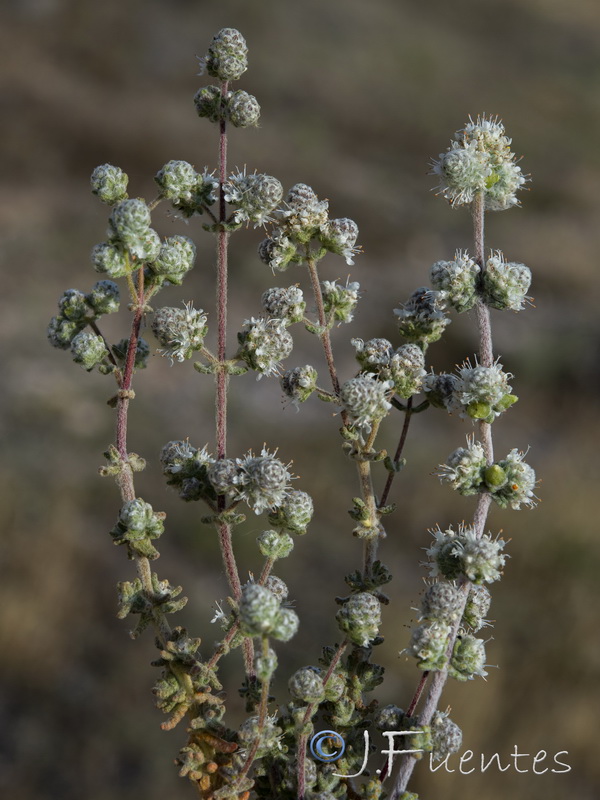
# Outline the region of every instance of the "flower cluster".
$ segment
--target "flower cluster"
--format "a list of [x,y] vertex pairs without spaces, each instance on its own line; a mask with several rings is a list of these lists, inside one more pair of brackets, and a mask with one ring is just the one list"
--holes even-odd
[[193,353],[202,349],[204,340],[208,329],[206,324],[207,320],[206,314],[200,309],[193,309],[191,302],[184,304],[183,308],[162,307],[156,311],[152,323],[152,331],[162,347],[162,354],[180,362],[191,357]]
[[279,211],[273,231],[259,246],[259,255],[262,261],[274,270],[283,271],[292,263],[300,263],[307,258],[307,247],[312,240],[324,252],[331,252],[342,256],[350,266],[353,262],[353,257],[360,251],[356,246],[358,235],[358,227],[352,219],[344,218],[330,220],[328,216],[328,202],[319,200],[317,195],[311,187],[305,184],[296,184],[289,190],[282,207]]
[[171,201],[173,208],[185,218],[190,217],[195,214],[200,214],[216,202],[217,196],[218,183],[212,174],[205,171],[199,174],[190,163],[184,161],[170,160],[159,170],[154,179],[160,189],[161,197]]
[[534,491],[536,480],[534,469],[523,460],[524,454],[514,449],[503,459],[488,466],[482,445],[471,438],[467,438],[467,448],[462,447],[455,450],[440,468],[439,476],[462,495],[467,496],[485,492],[489,492],[496,503],[503,508],[509,507],[516,510],[524,506],[533,507],[537,503]]
[[492,119],[480,116],[475,121],[471,120],[462,130],[458,131],[446,152],[440,154],[439,160],[433,163],[433,171],[440,179],[439,189],[442,195],[454,206],[463,205],[472,203],[476,195],[481,193],[484,198],[486,210],[504,210],[518,204],[516,193],[523,186],[527,179],[516,162],[516,157],[510,149],[511,141],[505,134],[504,126],[497,118]]

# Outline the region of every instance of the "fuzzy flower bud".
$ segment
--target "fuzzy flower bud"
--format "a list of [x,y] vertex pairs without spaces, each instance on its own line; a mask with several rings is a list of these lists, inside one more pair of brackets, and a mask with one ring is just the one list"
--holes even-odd
[[450,321],[442,309],[440,293],[423,287],[413,292],[408,301],[398,309],[393,309],[397,319],[399,334],[409,341],[425,345],[439,340],[444,330]]
[[501,552],[507,543],[500,538],[492,539],[487,533],[478,539],[473,529],[468,528],[460,534],[454,548],[454,553],[458,560],[463,574],[471,581],[477,584],[493,582],[500,579],[507,556]]
[[320,702],[324,698],[325,690],[319,669],[312,667],[305,667],[296,671],[291,677],[288,682],[288,689],[293,698],[303,703],[307,704]]
[[217,495],[223,495],[237,492],[237,485],[239,481],[239,470],[234,459],[225,458],[216,460],[208,469],[207,476]]
[[340,390],[340,399],[343,406],[356,425],[370,429],[371,423],[386,416],[392,405],[388,400],[389,392],[392,386],[391,382],[376,380],[372,375],[368,374],[351,379],[343,384]]
[[90,371],[97,365],[101,364],[108,355],[108,351],[101,336],[97,336],[91,333],[82,331],[73,338],[71,344],[71,352],[74,361],[82,366],[85,370]]
[[485,642],[469,634],[464,633],[457,637],[450,663],[448,672],[450,676],[460,681],[472,680],[476,676],[486,677],[488,673],[485,670],[486,653],[485,648]]
[[241,128],[257,126],[260,115],[260,106],[256,98],[252,95],[242,90],[238,90],[231,93],[228,98],[227,107],[227,117],[232,124],[236,127]]
[[433,288],[439,292],[442,301],[449,303],[459,314],[470,309],[475,305],[477,297],[477,277],[481,268],[471,259],[466,251],[457,250],[453,261],[438,261],[431,268],[430,277]]
[[308,365],[301,367],[297,367],[284,373],[280,380],[281,387],[285,395],[292,400],[294,404],[305,402],[316,389],[317,371],[312,367]]
[[513,448],[504,460],[500,461],[497,466],[504,472],[505,480],[498,486],[489,488],[492,493],[492,498],[500,507],[518,510],[523,505],[531,508],[536,505],[536,498],[534,492],[536,478],[534,469],[523,461],[524,454]]
[[207,318],[202,309],[194,309],[191,303],[186,303],[182,309],[169,307],[164,307],[157,310],[151,325],[153,333],[163,347],[162,354],[180,362],[191,357],[195,351],[201,350],[207,330]]
[[461,417],[468,416],[474,419],[481,419],[490,423],[518,399],[511,393],[511,387],[508,382],[513,375],[502,371],[502,366],[498,361],[491,367],[478,366],[472,367],[468,359],[458,370],[459,378],[455,388],[455,399],[462,407]]
[[364,592],[352,594],[337,613],[336,618],[340,629],[356,645],[366,647],[377,636],[381,622],[381,607],[379,602],[372,593]]
[[120,301],[120,292],[117,284],[110,280],[101,280],[94,285],[91,290],[85,297],[86,302],[92,309],[96,316],[118,312]]
[[473,529],[460,526],[457,533],[451,528],[445,531],[437,530],[433,532],[435,540],[432,546],[426,551],[431,560],[430,569],[433,576],[441,575],[449,580],[464,578],[478,584],[485,582],[490,583],[500,579],[507,556],[502,553],[506,542],[499,538],[493,539],[487,534],[478,539]]
[[160,459],[167,484],[178,488],[180,498],[186,502],[198,500],[202,498],[214,499],[214,492],[207,476],[207,472],[214,459],[204,447],[200,449],[194,447],[187,441],[176,440],[167,443],[162,449]]
[[526,294],[530,286],[532,277],[529,268],[523,264],[512,262],[505,262],[501,252],[497,251],[487,260],[485,270],[483,274],[483,283],[482,290],[484,302],[491,307],[502,310],[509,309],[515,311],[523,310],[528,299]]
[[289,236],[303,243],[308,242],[327,221],[328,213],[328,201],[319,201],[317,195],[311,187],[305,184],[296,184],[288,192],[281,215],[285,229]]
[[201,62],[201,69],[205,69],[208,74],[223,81],[238,80],[247,68],[247,45],[244,38],[238,30],[231,28],[224,28],[215,35],[206,55]]
[[118,167],[108,164],[104,164],[95,168],[91,176],[90,182],[92,193],[98,197],[101,201],[109,205],[113,205],[127,199],[127,194],[128,176]]
[[289,608],[281,608],[278,614],[271,632],[271,635],[276,639],[283,642],[289,641],[297,632],[299,625],[299,618],[295,611]]
[[78,321],[69,320],[61,316],[56,316],[51,319],[47,331],[47,337],[51,346],[65,350],[70,348],[73,340],[80,332],[86,324],[84,320],[76,320]]
[[476,632],[486,625],[486,619],[491,603],[491,594],[485,585],[481,584],[475,584],[470,587],[468,598],[463,615],[463,622]]
[[273,270],[282,271],[286,270],[289,265],[296,254],[296,245],[280,230],[275,230],[270,237],[263,240],[260,244],[258,250],[259,259]]
[[439,408],[444,408],[450,413],[460,410],[460,405],[456,400],[454,393],[458,384],[458,378],[454,375],[446,373],[436,374],[432,372],[424,376],[422,388],[432,406]]
[[287,586],[282,579],[274,575],[270,575],[267,579],[265,585],[277,598],[281,603],[288,597],[289,591]]
[[161,191],[161,195],[172,202],[174,208],[182,214],[184,218],[189,217],[196,213],[202,214],[205,206],[211,206],[216,200],[216,194],[218,183],[211,174],[205,172],[201,174],[197,173],[193,166],[185,161],[172,160],[163,166],[156,175],[154,179]]
[[406,344],[397,349],[390,359],[389,367],[381,373],[383,377],[388,377],[393,382],[395,391],[400,397],[407,398],[418,393],[421,389],[426,372],[424,368],[425,360],[423,352],[417,344]]
[[175,235],[167,238],[161,246],[157,257],[150,267],[153,274],[159,277],[161,282],[167,281],[172,284],[177,285],[181,284],[185,275],[194,265],[196,250],[195,244],[187,236]]
[[353,256],[360,252],[355,246],[358,235],[358,226],[353,220],[346,218],[341,218],[328,221],[321,225],[319,231],[319,239],[323,246],[329,251],[344,257],[348,265],[354,265]]
[[372,339],[366,342],[361,339],[355,338],[350,341],[356,351],[355,356],[363,370],[379,374],[382,367],[387,367],[389,365],[393,350],[393,346],[387,339],[381,338]]
[[86,297],[84,293],[75,289],[70,289],[65,291],[59,300],[58,305],[60,316],[68,320],[80,320],[85,317],[88,310],[88,306],[86,302]]
[[272,525],[283,528],[287,531],[301,535],[305,534],[308,525],[312,518],[314,509],[311,497],[305,492],[297,490],[292,490],[287,495],[282,504],[277,507],[269,516],[269,521]]
[[442,760],[460,749],[462,742],[462,732],[458,725],[453,722],[445,712],[436,711],[431,720],[430,726],[432,746],[431,757],[435,760]]
[[190,200],[196,187],[199,176],[193,166],[185,161],[171,160],[161,168],[154,178],[159,187],[164,198],[173,200],[176,202]]
[[248,583],[243,586],[238,611],[241,629],[247,635],[254,637],[270,633],[280,609],[280,604],[276,597],[265,587],[255,583]]
[[270,317],[279,319],[283,321],[288,325],[302,321],[306,305],[303,298],[303,292],[298,286],[292,286],[287,288],[270,288],[262,295],[261,302],[262,306]]
[[222,120],[224,104],[221,91],[219,87],[214,85],[209,85],[198,90],[194,98],[194,101],[198,115],[202,118],[207,118],[212,122],[217,122]]
[[390,704],[380,709],[379,709],[374,720],[375,726],[379,731],[390,731],[401,730],[401,726],[405,716],[404,710],[393,704]]
[[[146,368],[148,358],[150,354],[150,348],[148,344],[143,338],[139,338],[137,343],[134,364],[135,370]],[[126,360],[129,346],[129,338],[123,338],[116,344],[112,346],[112,353],[123,366]]]
[[244,322],[243,329],[238,335],[238,341],[240,345],[239,357],[245,361],[250,368],[266,376],[279,374],[280,361],[288,356],[293,348],[293,341],[291,336],[286,330],[286,326],[284,321],[277,319],[269,320],[252,318]]
[[272,530],[262,532],[257,540],[261,554],[267,558],[277,560],[288,557],[294,546],[293,538],[288,534],[279,532]]
[[121,246],[104,242],[96,245],[93,249],[91,256],[93,265],[97,272],[108,274],[112,278],[124,277],[130,269],[126,251]]
[[109,220],[110,226],[112,230],[119,239],[126,243],[131,240],[141,236],[148,230],[151,220],[150,210],[144,200],[140,199],[128,199],[119,203],[113,210]]
[[486,210],[503,210],[518,204],[516,193],[527,180],[516,163],[515,154],[510,150],[511,140],[505,136],[504,126],[496,119],[491,119],[481,116],[475,122],[471,119],[463,129],[457,132],[447,151],[439,155],[439,160],[433,164],[433,173],[439,176],[440,180],[439,186],[440,192],[453,206],[471,203],[477,194],[483,193]]
[[337,284],[337,281],[323,281],[321,284],[322,289],[324,310],[327,315],[332,314],[334,319],[339,321],[348,323],[352,321],[355,308],[358,302],[360,285],[358,282],[347,282],[345,287]]
[[468,437],[466,448],[458,448],[448,457],[446,463],[440,467],[439,477],[462,495],[466,496],[473,495],[485,490],[484,479],[484,471],[487,463],[482,445]]
[[236,459],[239,472],[238,485],[237,490],[239,495],[257,514],[282,504],[287,496],[291,475],[286,465],[263,449],[260,456],[255,456],[251,453],[242,459]]
[[131,558],[137,554],[152,559],[158,558],[158,553],[152,545],[150,540],[157,538],[164,532],[164,521],[165,514],[161,512],[154,512],[152,506],[139,498],[125,502],[120,510],[117,524],[110,532],[116,545],[126,544]]
[[243,171],[230,176],[225,186],[225,195],[227,202],[238,207],[234,215],[235,223],[252,222],[256,225],[262,225],[271,219],[270,214],[280,202],[283,195],[283,187],[277,179],[269,175],[255,173],[248,175]]
[[255,755],[258,759],[278,751],[280,747],[279,741],[282,733],[281,729],[276,726],[274,721],[267,716],[263,723],[259,725],[259,718],[255,716],[244,721],[241,725],[238,731],[238,737],[241,746],[249,750],[255,743],[258,738],[259,741],[258,748]]
[[420,625],[413,630],[410,643],[405,651],[417,659],[417,666],[424,670],[438,670],[444,668],[446,661],[446,649],[451,628],[444,622],[435,621],[431,623]]
[[267,656],[263,656],[262,653],[257,653],[254,660],[254,666],[257,678],[264,683],[270,681],[278,665],[278,660],[275,651],[270,648],[269,647]]
[[456,587],[453,583],[446,581],[440,581],[429,586],[422,600],[422,618],[432,621],[438,621],[450,624],[456,620],[458,616],[462,602],[461,596]]

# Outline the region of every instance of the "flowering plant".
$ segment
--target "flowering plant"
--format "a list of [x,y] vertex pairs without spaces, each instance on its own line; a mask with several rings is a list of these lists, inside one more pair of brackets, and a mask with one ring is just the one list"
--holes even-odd
[[[196,111],[219,128],[218,169],[198,171],[186,161],[169,161],[155,175],[159,195],[151,202],[127,196],[128,178],[121,169],[107,163],[93,170],[91,189],[110,208],[107,239],[92,249],[92,266],[104,276],[89,292],[67,289],[48,328],[48,340],[87,371],[95,370],[115,380],[116,437],[101,473],[115,478],[122,500],[111,536],[135,564],[137,577],[119,583],[119,617],[135,617],[134,638],[150,627],[155,631],[160,673],[153,690],[157,706],[168,716],[162,727],[170,730],[186,719],[188,739],[176,758],[181,776],[188,777],[204,800],[276,796],[304,800],[413,798],[407,787],[418,756],[425,751],[438,760],[461,748],[461,729],[437,706],[447,677],[462,681],[486,676],[485,641],[476,635],[485,626],[491,598],[487,585],[499,579],[506,561],[505,541],[485,531],[490,503],[512,510],[535,505],[535,473],[516,448],[498,461],[494,456],[492,426],[516,401],[508,374],[493,353],[489,308],[516,312],[525,308],[531,275],[524,265],[507,261],[499,250],[485,256],[484,213],[512,208],[525,181],[501,122],[483,116],[468,122],[434,164],[441,195],[455,207],[468,205],[474,220],[474,254],[459,249],[453,260],[436,262],[430,270],[431,287],[420,287],[395,312],[400,345],[381,338],[353,339],[358,369],[345,379],[338,374],[331,337],[334,326],[351,323],[360,297],[359,283],[320,280],[319,263],[331,253],[351,265],[359,254],[357,224],[348,218],[330,219],[328,203],[302,182],[286,191],[272,175],[227,170],[227,128],[256,126],[261,113],[256,97],[230,87],[247,69],[247,46],[240,32],[226,27],[216,35],[200,65],[218,84],[202,87],[195,96]],[[352,534],[362,542],[362,566],[344,577],[349,595],[338,599],[337,640],[324,647],[317,665],[302,666],[288,678],[289,696],[278,703],[269,694],[278,663],[275,649],[295,636],[300,620],[288,600],[289,588],[273,571],[277,561],[291,555],[295,537],[306,533],[314,511],[308,487],[292,488],[292,467],[268,448],[232,456],[227,436],[228,398],[234,378],[249,371],[279,380],[283,393],[296,408],[313,396],[338,408],[343,452],[355,465],[360,493],[352,500]],[[161,354],[178,363],[191,360],[204,380],[213,377],[216,403],[214,447],[193,445],[189,440],[169,441],[159,457],[166,481],[185,502],[203,505],[202,523],[215,527],[231,594],[226,607],[216,613],[224,634],[211,654],[201,653],[200,640],[169,621],[186,603],[181,587],[159,577],[150,564],[160,556],[154,543],[165,531],[165,515],[135,493],[134,474],[145,467],[145,459],[128,449],[128,423],[135,372],[146,367],[151,347],[141,335],[148,316]],[[405,463],[403,455],[412,416],[437,408],[473,421],[478,433],[449,455],[437,474],[461,495],[478,497],[473,522],[435,530],[428,552],[430,574],[416,627],[400,649],[414,658],[422,674],[406,710],[366,699],[383,680],[384,667],[374,662],[391,573],[379,558],[379,543],[393,527],[394,506],[388,502],[393,483]],[[304,269],[313,299],[307,302],[299,285],[270,287],[261,297],[262,311],[241,322],[235,353],[227,353],[229,239],[233,233],[249,223],[268,231],[258,247],[258,258],[275,273]],[[152,212],[165,201],[184,219],[204,219],[203,229],[215,237],[217,257],[216,348],[206,346],[211,315],[189,302],[180,307],[155,307],[155,297],[169,285],[180,285],[194,265],[196,248],[190,237],[175,235],[162,241],[152,226]],[[480,353],[453,372],[434,373],[427,365],[428,346],[440,339],[454,314],[475,310]],[[376,777],[364,773],[364,735],[373,730],[409,733],[411,746],[392,775],[392,759]],[[267,520],[256,542],[264,561],[259,578],[242,583],[231,532],[245,521],[246,508]],[[220,660],[236,649],[243,654],[243,688],[248,717],[236,728],[231,725],[219,672]],[[302,325],[319,341],[327,366],[325,385],[312,365],[282,366],[293,351],[292,327]],[[101,318],[120,309],[119,279],[126,283],[132,318],[128,336],[111,345],[101,331]],[[377,443],[382,421],[398,411],[403,418],[393,456]],[[324,724],[345,743],[339,758],[313,745],[317,725]]]

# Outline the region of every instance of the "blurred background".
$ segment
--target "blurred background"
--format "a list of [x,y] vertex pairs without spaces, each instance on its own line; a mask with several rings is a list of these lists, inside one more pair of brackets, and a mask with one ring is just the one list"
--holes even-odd
[[[0,468],[0,795],[15,800],[191,797],[194,789],[178,778],[172,761],[185,738],[183,727],[164,734],[149,691],[154,681],[152,635],[133,642],[116,616],[115,584],[133,576],[133,566],[107,536],[119,508],[116,487],[96,474],[113,435],[114,413],[105,403],[114,390],[108,378],[84,372],[46,342],[46,325],[66,287],[88,291],[96,280],[88,252],[104,237],[107,209],[88,193],[89,174],[96,165],[110,161],[129,173],[131,194],[154,198],[153,174],[169,159],[186,159],[199,168],[216,165],[216,127],[197,118],[191,98],[201,85],[196,62],[221,26],[238,27],[248,40],[250,68],[238,86],[256,95],[262,107],[261,128],[230,133],[230,165],[275,174],[286,187],[304,181],[330,202],[331,216],[356,219],[364,252],[351,269],[332,255],[324,262],[322,278],[359,280],[364,294],[353,324],[334,330],[334,348],[345,380],[356,370],[349,338],[387,336],[398,346],[392,309],[426,281],[431,264],[471,245],[470,217],[435,197],[429,165],[471,114],[500,115],[531,180],[519,209],[487,217],[487,245],[533,269],[535,306],[519,314],[493,312],[495,346],[521,400],[494,427],[497,453],[530,448],[527,460],[539,471],[541,504],[533,511],[493,511],[489,528],[511,539],[505,578],[493,587],[489,678],[449,687],[442,704],[464,729],[464,748],[488,755],[565,751],[570,773],[533,775],[531,758],[518,763],[529,772],[430,773],[423,763],[411,787],[424,798],[547,800],[596,798],[600,780],[596,750],[600,693],[598,490],[598,268],[600,204],[600,8],[595,0],[428,0],[267,0],[251,3],[235,0],[4,0],[0,12],[1,175],[0,202],[2,290],[0,294],[2,462]],[[317,661],[322,645],[338,640],[334,596],[344,594],[343,574],[360,566],[360,548],[346,512],[357,489],[353,464],[343,458],[332,408],[312,399],[298,412],[282,403],[278,382],[247,375],[236,382],[231,405],[230,454],[276,446],[317,502],[316,520],[277,573],[287,581],[303,626],[295,639],[277,648],[284,673]],[[136,378],[129,447],[148,459],[148,469],[137,478],[137,492],[168,515],[158,574],[183,587],[191,602],[178,619],[210,650],[220,631],[210,625],[215,603],[228,595],[214,533],[199,523],[200,507],[182,504],[161,478],[157,455],[163,443],[180,437],[212,446],[212,384],[191,367],[155,358]],[[407,706],[419,676],[413,662],[397,654],[406,646],[423,584],[427,529],[470,519],[474,504],[441,485],[430,473],[471,432],[471,425],[433,410],[414,419],[405,453],[409,463],[391,493],[398,507],[380,554],[394,574],[383,630],[386,640],[373,657],[387,667],[380,702]],[[306,282],[301,269],[274,277],[255,255],[262,233],[248,228],[232,238],[230,344],[244,319],[260,311],[260,294],[270,286]],[[154,217],[160,234],[185,233],[198,243],[197,267],[182,286],[164,290],[162,305],[189,299],[211,311],[214,292],[214,244],[198,223],[174,220],[160,206]],[[469,314],[453,321],[444,340],[429,350],[433,368],[450,370],[475,350],[475,319]],[[253,517],[235,535],[242,575],[261,569],[255,541],[262,519]],[[299,330],[288,367],[311,362],[325,375],[313,338]],[[237,653],[224,662],[234,721],[244,714],[235,692],[241,670]],[[393,450],[401,422],[398,415],[387,422],[380,443]],[[112,341],[127,334],[125,312],[105,327]]]

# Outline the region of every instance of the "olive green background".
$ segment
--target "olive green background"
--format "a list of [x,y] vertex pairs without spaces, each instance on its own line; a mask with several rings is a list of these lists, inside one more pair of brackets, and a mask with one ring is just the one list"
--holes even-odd
[[[151,634],[134,643],[115,616],[115,584],[133,575],[133,566],[107,536],[119,509],[116,487],[96,474],[113,435],[110,378],[85,373],[45,341],[45,327],[64,288],[89,289],[98,278],[89,264],[89,250],[104,237],[107,209],[88,193],[92,167],[108,161],[128,171],[132,195],[154,197],[154,173],[170,158],[215,166],[216,128],[196,116],[191,97],[206,79],[196,77],[197,61],[219,27],[239,27],[250,45],[250,69],[238,85],[256,95],[262,107],[261,128],[230,133],[230,166],[275,174],[286,187],[302,180],[330,201],[331,215],[355,218],[364,252],[351,269],[331,255],[324,263],[322,277],[359,280],[364,290],[354,324],[334,330],[334,347],[343,379],[355,371],[349,338],[386,336],[397,344],[392,309],[426,280],[430,264],[470,245],[470,217],[435,197],[429,165],[471,113],[499,114],[531,179],[519,209],[487,216],[487,246],[532,267],[535,305],[519,315],[493,312],[495,346],[522,400],[494,425],[497,453],[530,447],[527,459],[538,471],[540,504],[534,511],[493,511],[489,528],[511,539],[506,575],[493,589],[489,678],[449,687],[443,702],[464,730],[464,748],[507,759],[516,744],[521,753],[568,751],[569,774],[532,775],[532,758],[518,761],[521,769],[461,775],[417,769],[413,788],[424,798],[547,800],[594,798],[600,785],[597,751],[600,649],[598,606],[598,268],[600,204],[600,8],[595,0],[369,0],[189,2],[185,0],[5,0],[0,11],[1,336],[0,599],[0,795],[15,800],[193,797],[194,789],[178,778],[171,762],[185,737],[183,727],[164,734],[149,691],[156,675]],[[315,522],[277,573],[287,581],[303,626],[294,641],[277,647],[283,673],[277,696],[286,702],[285,673],[317,660],[321,646],[337,639],[334,596],[344,594],[343,574],[360,565],[360,544],[351,536],[350,499],[357,491],[354,466],[343,457],[332,408],[313,399],[299,410],[283,405],[277,381],[246,376],[232,384],[230,454],[276,446],[317,502]],[[136,490],[169,517],[157,567],[160,577],[182,584],[191,602],[179,618],[209,651],[220,632],[210,624],[214,602],[228,595],[214,533],[199,523],[200,507],[182,504],[162,481],[156,455],[167,440],[189,436],[195,445],[213,442],[211,379],[156,357],[135,382],[129,447],[149,459]],[[380,553],[395,576],[384,618],[385,643],[375,654],[387,671],[380,699],[406,707],[419,675],[412,662],[397,653],[406,645],[422,585],[427,529],[471,518],[473,501],[455,496],[430,473],[465,437],[472,425],[433,410],[413,420],[406,452],[408,464],[393,489],[397,510]],[[255,255],[262,233],[248,228],[231,239],[231,349],[242,320],[260,311],[260,295],[268,286],[307,282],[301,269],[273,277]],[[214,244],[196,219],[185,226],[161,208],[154,214],[160,234],[185,233],[198,243],[197,267],[181,288],[167,288],[159,299],[166,305],[189,299],[211,312],[214,292]],[[475,351],[475,319],[467,313],[430,352],[435,369],[450,369]],[[242,575],[261,569],[255,541],[263,520],[251,514],[235,539]],[[313,337],[298,330],[289,366],[311,362],[326,376]],[[235,720],[243,713],[235,692],[241,667],[237,652],[223,665]],[[385,425],[380,444],[394,448],[402,419],[396,414]],[[126,311],[105,326],[114,341],[126,334]]]

